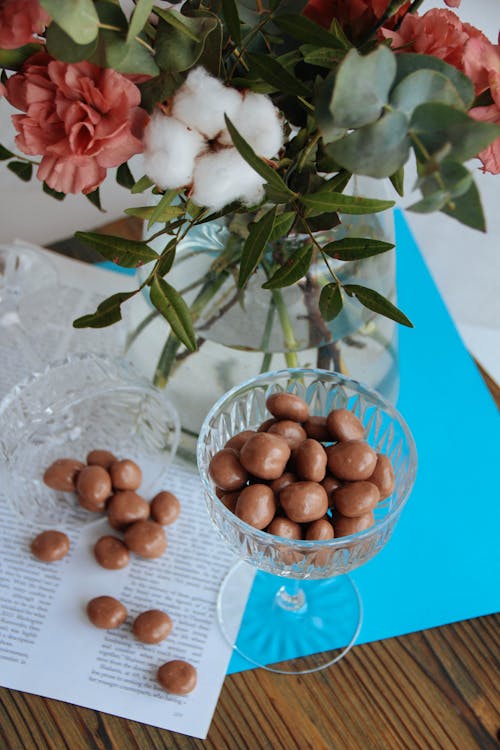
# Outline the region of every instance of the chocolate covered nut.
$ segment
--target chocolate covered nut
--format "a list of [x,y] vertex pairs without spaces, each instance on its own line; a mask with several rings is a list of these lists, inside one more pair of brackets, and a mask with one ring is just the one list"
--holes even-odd
[[377,456],[377,462],[374,470],[372,474],[369,478],[369,481],[376,485],[379,490],[381,500],[385,499],[390,496],[394,489],[395,479],[394,470],[390,459],[384,454],[379,453]]
[[339,488],[333,492],[333,502],[335,510],[347,517],[356,517],[364,515],[373,510],[380,498],[380,494],[376,485],[369,481],[358,481],[346,484]]
[[358,417],[351,411],[347,409],[342,408],[333,410],[329,413],[326,419],[328,430],[333,440],[343,441],[354,440],[362,440],[366,434],[362,423]]
[[327,493],[328,497],[329,507],[331,507],[333,503],[332,496],[334,490],[341,486],[341,482],[331,475],[327,474],[324,479],[320,483],[325,489]]
[[118,538],[110,535],[106,535],[98,539],[94,547],[94,555],[97,562],[104,568],[111,570],[116,570],[121,569],[127,566],[129,562],[130,556],[129,552],[125,544]]
[[159,643],[168,637],[172,629],[172,621],[168,614],[160,610],[153,609],[141,613],[135,620],[132,627],[133,634],[139,641],[149,644],[155,644]]
[[167,548],[167,540],[165,532],[162,526],[154,521],[148,520],[142,520],[134,523],[127,528],[124,534],[124,541],[129,550],[142,557],[151,559],[161,556]]
[[106,469],[97,465],[86,466],[79,472],[76,482],[76,488],[81,504],[86,503],[90,506],[95,506],[95,509],[103,505],[112,492],[112,488],[110,476]]
[[308,526],[305,537],[309,541],[326,541],[334,538],[334,530],[332,524],[324,517],[313,522]]
[[248,474],[246,469],[242,464],[236,451],[231,448],[225,448],[215,453],[210,462],[208,470],[210,476],[217,486],[229,492],[237,490],[244,486],[248,478]]
[[331,441],[330,433],[329,432],[326,421],[326,417],[320,416],[311,416],[302,424],[308,437],[316,440],[320,442],[327,442]]
[[361,480],[367,480],[373,472],[377,461],[377,455],[373,449],[364,441],[360,440],[350,440],[345,442],[340,442],[326,448],[328,468],[334,476],[342,480],[354,481]]
[[236,491],[237,492],[222,494],[219,498],[225,507],[227,507],[231,512],[235,512],[236,505],[240,492]]
[[291,454],[290,448],[287,442],[282,437],[265,432],[258,432],[248,439],[241,449],[240,454],[240,461],[246,470],[256,477],[261,479],[272,480],[276,479],[283,474],[288,460]]
[[344,516],[339,513],[335,514],[333,519],[335,538],[345,537],[365,530],[373,526],[375,521],[373,513],[371,511],[363,515],[355,517],[348,517]]
[[162,665],[159,669],[157,675],[158,681],[167,692],[179,695],[185,695],[191,692],[195,689],[197,682],[197,671],[194,666],[183,660],[172,660]]
[[32,541],[30,546],[33,554],[37,559],[43,562],[52,562],[57,561],[65,557],[69,551],[70,545],[69,538],[65,533],[55,530],[47,530],[37,535]]
[[292,420],[298,422],[304,422],[309,416],[309,409],[307,403],[297,395],[289,393],[274,393],[267,398],[266,405],[271,414],[278,419],[283,420],[283,419]]
[[301,480],[320,482],[325,478],[327,461],[327,456],[324,448],[321,443],[314,439],[308,438],[299,445],[294,454],[295,469],[298,476]]
[[180,512],[180,503],[178,499],[173,493],[166,491],[160,491],[153,499],[151,503],[151,518],[162,525],[169,525],[175,522],[179,516]]
[[118,530],[123,530],[130,524],[140,520],[148,519],[150,514],[150,507],[146,500],[132,490],[125,490],[117,492],[110,498],[107,508],[107,515],[111,526]]
[[275,423],[277,421],[274,417],[268,419],[261,423],[261,424],[258,428],[257,432],[267,432],[267,431],[271,425]]
[[142,481],[142,471],[138,465],[133,461],[129,459],[124,459],[112,463],[109,468],[113,488],[119,490],[134,490],[138,489]]
[[301,481],[287,486],[280,492],[280,504],[287,516],[292,520],[298,523],[307,522],[311,522],[323,517],[327,511],[328,507],[328,499],[326,491],[319,483],[307,481]]
[[275,517],[266,530],[268,533],[290,539],[298,540],[302,538],[302,530],[300,525],[286,517]]
[[295,449],[306,439],[307,435],[302,426],[297,422],[290,420],[278,420],[267,429],[268,434],[273,434],[278,435],[285,439],[291,450]]
[[76,481],[78,474],[85,466],[82,462],[69,458],[61,458],[53,462],[45,471],[43,477],[43,482],[52,489],[65,492],[71,492],[75,490]]
[[106,503],[105,501],[98,503],[91,502],[87,500],[87,499],[83,497],[77,496],[77,500],[79,505],[86,510],[91,512],[100,513],[104,511],[106,507]]
[[118,461],[115,455],[109,451],[105,450],[94,450],[89,452],[87,456],[86,461],[88,465],[97,465],[102,467],[108,469],[113,462]]
[[113,629],[118,627],[124,623],[127,617],[127,611],[124,605],[120,601],[113,597],[109,596],[99,596],[89,601],[86,608],[88,618],[96,627],[104,629]]
[[281,476],[271,482],[270,487],[277,497],[283,488],[297,481],[297,477],[294,473],[290,472],[284,472]]
[[273,491],[268,485],[258,484],[254,484],[245,488],[240,492],[235,509],[235,514],[242,520],[257,529],[263,529],[271,523],[276,511],[276,503]]
[[242,446],[251,435],[255,434],[255,430],[245,430],[235,435],[227,441],[224,447],[227,448],[231,448],[239,452]]

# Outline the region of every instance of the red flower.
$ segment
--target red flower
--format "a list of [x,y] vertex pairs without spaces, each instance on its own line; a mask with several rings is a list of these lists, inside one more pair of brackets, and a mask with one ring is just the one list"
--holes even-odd
[[0,0],[0,48],[7,49],[14,49],[35,41],[34,34],[41,34],[50,21],[50,16],[40,5],[38,0],[4,0]]
[[[388,7],[390,0],[309,0],[304,9],[303,14],[323,27],[328,28],[333,20],[337,20],[348,37],[353,40],[358,38],[371,29],[374,29]],[[411,2],[407,2],[392,19],[392,23],[408,9]]]
[[133,155],[143,151],[142,132],[148,118],[147,114],[139,108],[140,90],[124,76],[111,69],[103,69],[88,62],[70,64],[54,60],[48,54],[40,53],[30,58],[23,67],[22,71],[10,77],[7,83],[7,98],[12,105],[25,113],[12,118],[17,131],[16,144],[24,154],[43,156],[36,176],[54,190],[66,193],[90,193],[104,180],[107,168],[122,164]]

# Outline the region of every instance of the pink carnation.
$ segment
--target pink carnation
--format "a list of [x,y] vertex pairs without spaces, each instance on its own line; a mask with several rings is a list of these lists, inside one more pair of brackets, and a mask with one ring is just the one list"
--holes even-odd
[[410,14],[406,15],[398,31],[393,31],[383,28],[380,33],[383,37],[392,39],[392,51],[413,52],[435,56],[454,66],[460,70],[464,70],[464,53],[467,43],[471,38],[478,37],[488,42],[486,37],[477,29],[471,25],[461,21],[454,12],[444,9],[433,9],[421,16]]
[[47,54],[39,53],[30,58],[20,72],[10,77],[7,83],[7,98],[12,105],[25,113],[11,117],[17,130],[16,144],[24,154],[43,156],[36,176],[54,190],[66,193],[91,193],[104,180],[107,168],[117,166],[143,150],[141,138],[148,116],[139,106],[140,90],[124,76],[110,69],[104,69],[85,61],[73,64],[56,61]]
[[[481,39],[472,39],[467,43],[466,52],[465,71],[475,82],[479,93],[489,88],[492,99],[492,104],[473,108],[469,113],[474,119],[485,122],[500,124],[500,45],[495,45]],[[484,150],[477,155],[483,164],[483,171],[495,174],[500,174],[500,136]]]
[[0,0],[0,48],[7,49],[14,49],[35,41],[34,34],[41,34],[50,21],[50,17],[37,0],[24,0],[20,2],[16,0]]

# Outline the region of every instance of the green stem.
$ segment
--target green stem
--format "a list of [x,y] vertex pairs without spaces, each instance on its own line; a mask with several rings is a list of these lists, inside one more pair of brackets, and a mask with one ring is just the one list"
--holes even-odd
[[282,294],[279,290],[272,290],[272,297],[277,310],[284,337],[285,345],[287,350],[285,353],[285,359],[288,367],[298,367],[299,365],[297,355],[295,351],[298,347],[294,334],[290,318],[289,317],[287,308],[284,302]]
[[260,348],[265,353],[262,362],[260,373],[262,373],[269,371],[272,357],[272,353],[266,350],[268,349],[270,336],[274,320],[275,308],[275,302],[273,297],[271,297],[263,335]]

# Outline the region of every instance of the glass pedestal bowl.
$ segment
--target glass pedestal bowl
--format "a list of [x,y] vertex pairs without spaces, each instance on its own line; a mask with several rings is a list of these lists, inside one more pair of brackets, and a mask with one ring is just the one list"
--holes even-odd
[[[218,600],[218,616],[223,633],[235,650],[252,663],[275,672],[302,674],[330,666],[347,653],[358,637],[362,618],[362,606],[358,591],[347,573],[367,562],[379,552],[389,540],[414,483],[417,461],[414,440],[402,416],[376,392],[355,381],[335,373],[313,369],[289,369],[261,375],[232,389],[219,399],[209,412],[201,428],[197,450],[197,458],[210,518],[225,541],[241,559],[229,572],[221,587]],[[291,392],[301,397],[309,404],[310,415],[325,416],[334,408],[350,408],[364,424],[367,442],[378,452],[386,454],[391,460],[395,473],[395,484],[392,495],[378,504],[374,511],[375,523],[370,528],[355,534],[326,541],[298,541],[276,536],[252,527],[241,520],[218,499],[208,469],[211,458],[234,435],[244,430],[254,429],[271,416],[266,407],[267,396],[276,392]],[[248,606],[241,624],[241,609],[235,604],[251,584],[257,568]]]

